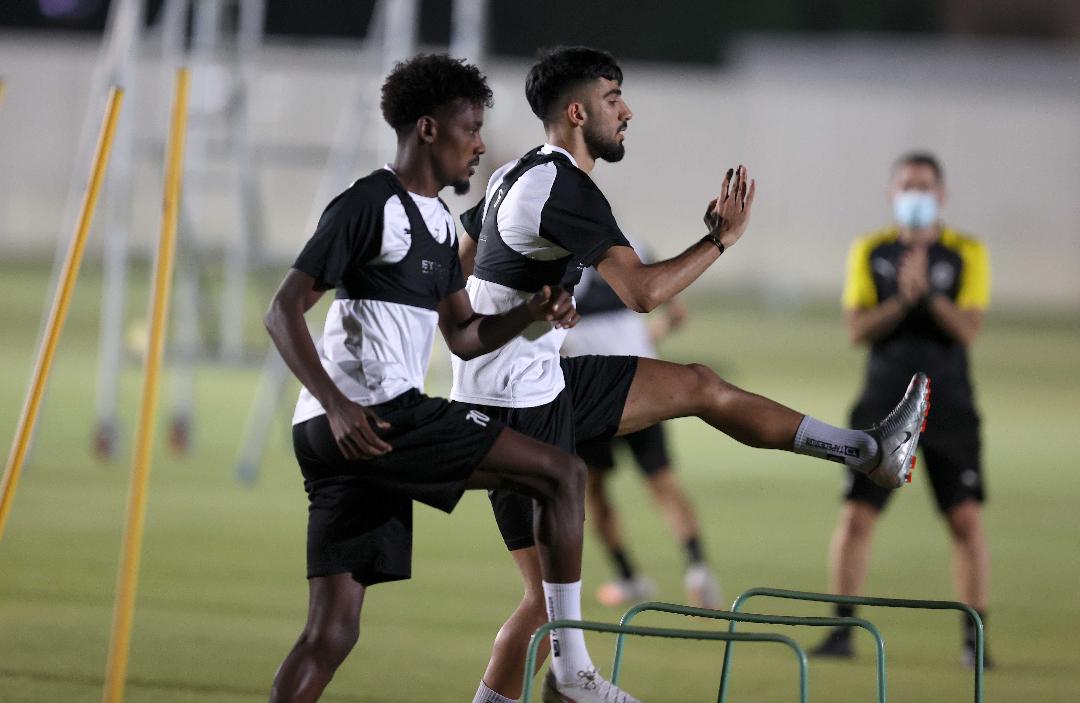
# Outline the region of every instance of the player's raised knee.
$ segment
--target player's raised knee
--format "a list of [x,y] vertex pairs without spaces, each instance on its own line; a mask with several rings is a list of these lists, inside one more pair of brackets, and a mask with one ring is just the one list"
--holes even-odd
[[708,366],[698,363],[692,363],[685,366],[690,371],[691,396],[694,400],[695,407],[699,412],[722,403],[732,387]]

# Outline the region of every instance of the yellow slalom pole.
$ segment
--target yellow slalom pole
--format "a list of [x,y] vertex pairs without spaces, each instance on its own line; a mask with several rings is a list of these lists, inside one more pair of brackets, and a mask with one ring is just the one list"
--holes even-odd
[[190,76],[189,69],[183,68],[177,71],[166,165],[162,224],[156,259],[151,300],[149,345],[146,358],[135,455],[133,460],[122,552],[118,576],[115,606],[103,695],[104,703],[119,703],[123,698],[129,653],[148,489],[160,372],[162,364],[165,334],[168,318],[168,305],[172,279],[180,195]]
[[110,91],[94,157],[89,181],[85,190],[73,238],[68,249],[35,364],[30,387],[25,401],[15,437],[0,484],[0,538],[2,538],[22,468],[30,443],[53,360],[81,264],[86,242],[109,157],[123,97],[122,90],[114,87]]

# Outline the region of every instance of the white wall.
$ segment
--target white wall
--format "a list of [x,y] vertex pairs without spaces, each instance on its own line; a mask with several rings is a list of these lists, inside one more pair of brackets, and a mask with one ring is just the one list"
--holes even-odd
[[[626,64],[625,96],[634,112],[623,163],[600,165],[593,174],[608,195],[624,228],[666,255],[679,251],[701,233],[700,216],[728,166],[745,162],[760,184],[750,233],[705,276],[704,285],[761,289],[782,299],[840,292],[844,254],[852,236],[888,223],[889,212],[884,193],[889,165],[898,154],[913,147],[928,148],[941,155],[948,177],[947,220],[987,240],[994,264],[995,300],[1000,304],[1080,307],[1080,50],[1009,44],[917,44],[878,38],[818,41],[747,38],[732,49],[732,63],[724,71]],[[83,38],[0,35],[0,71],[8,86],[0,112],[0,257],[51,255],[63,225],[62,211],[97,47]],[[267,154],[287,148],[309,154],[308,160],[264,158],[260,179],[266,203],[266,253],[286,259],[302,244],[325,151],[355,75],[364,76],[373,107],[378,97],[378,60],[362,62],[355,48],[336,46],[269,47],[262,51],[254,97],[251,135]],[[138,186],[135,206],[138,240],[145,246],[156,234],[160,191],[161,95],[166,93],[150,41],[140,68]],[[522,98],[526,61],[486,65],[497,99],[485,129],[489,150],[485,171],[541,142],[543,132]],[[229,189],[212,180],[205,193],[200,241],[211,247],[230,231]],[[386,159],[383,126],[370,122],[363,128],[373,150],[366,160],[372,169]],[[448,199],[455,211],[471,204],[475,196]]]

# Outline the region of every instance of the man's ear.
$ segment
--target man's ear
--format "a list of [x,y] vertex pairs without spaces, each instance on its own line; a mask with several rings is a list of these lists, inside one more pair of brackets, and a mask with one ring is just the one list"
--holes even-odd
[[579,127],[583,125],[587,118],[584,102],[576,101],[571,101],[565,109],[568,120],[572,126]]
[[427,143],[432,143],[437,137],[438,123],[432,116],[420,116],[416,123],[416,133],[421,141]]

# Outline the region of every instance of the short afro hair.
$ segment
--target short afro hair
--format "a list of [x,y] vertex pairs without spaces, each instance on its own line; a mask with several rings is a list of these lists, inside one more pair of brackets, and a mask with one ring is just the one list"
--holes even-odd
[[614,57],[609,52],[582,46],[561,46],[546,51],[531,69],[526,80],[526,96],[533,113],[545,123],[549,120],[551,111],[567,93],[583,83],[599,78],[604,78],[622,84],[623,74]]
[[493,103],[493,95],[486,78],[476,66],[443,54],[420,54],[411,59],[396,64],[383,84],[380,107],[385,120],[395,131],[416,122],[420,117],[431,114],[440,107],[459,100],[490,108]]
[[936,180],[939,184],[944,182],[944,171],[938,158],[932,153],[925,151],[911,151],[900,156],[894,163],[892,169],[893,175],[901,167],[909,164],[927,166],[934,172]]

